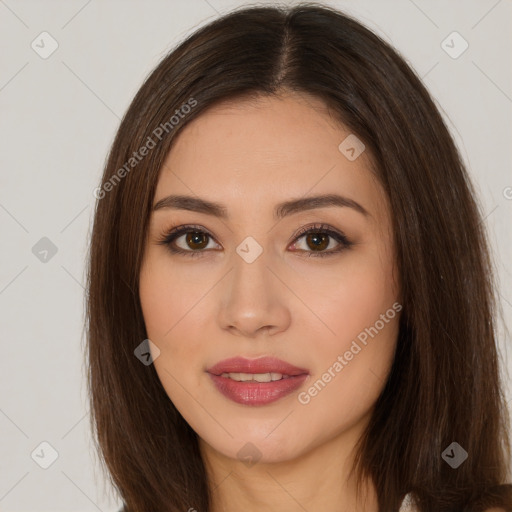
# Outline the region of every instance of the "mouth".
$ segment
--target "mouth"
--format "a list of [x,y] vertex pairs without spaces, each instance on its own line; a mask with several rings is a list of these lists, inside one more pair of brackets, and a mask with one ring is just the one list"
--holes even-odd
[[223,360],[207,370],[214,384],[219,392],[230,400],[243,405],[259,406],[269,404],[288,395],[300,387],[309,375],[309,370],[297,367],[279,359],[267,357],[252,360],[239,357],[230,359]]
[[223,373],[219,376],[226,378],[229,378],[236,381],[241,382],[246,382],[253,381],[262,383],[265,382],[277,381],[290,378],[290,375],[284,375],[280,373],[271,372],[269,373],[259,373],[255,374],[247,373]]

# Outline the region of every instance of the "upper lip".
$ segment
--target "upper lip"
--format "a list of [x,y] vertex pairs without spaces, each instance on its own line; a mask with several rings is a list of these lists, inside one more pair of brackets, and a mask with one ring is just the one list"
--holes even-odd
[[251,374],[274,373],[279,373],[283,375],[295,376],[309,373],[307,369],[299,368],[284,361],[273,357],[263,357],[256,359],[248,359],[241,357],[235,357],[220,361],[213,366],[207,369],[207,372],[216,375],[220,375],[224,373],[247,373]]

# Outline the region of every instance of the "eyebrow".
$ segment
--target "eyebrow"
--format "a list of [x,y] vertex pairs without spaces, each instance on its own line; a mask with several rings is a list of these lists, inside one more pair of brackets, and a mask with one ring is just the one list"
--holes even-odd
[[[276,205],[274,212],[274,218],[281,219],[285,217],[299,212],[326,207],[346,207],[351,208],[365,216],[370,216],[369,212],[358,203],[350,198],[335,194],[327,194],[323,195],[312,196],[289,200]],[[206,200],[201,198],[183,195],[170,195],[158,201],[153,207],[153,211],[165,209],[182,209],[210,215],[227,220],[229,217],[226,207],[219,203]]]

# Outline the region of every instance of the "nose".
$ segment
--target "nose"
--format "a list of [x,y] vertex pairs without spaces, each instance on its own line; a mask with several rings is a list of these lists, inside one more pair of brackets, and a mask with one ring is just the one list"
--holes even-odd
[[291,321],[291,315],[288,303],[290,299],[290,292],[276,274],[278,274],[275,268],[270,268],[265,251],[253,262],[249,263],[235,254],[233,260],[233,268],[223,280],[219,304],[218,318],[220,327],[234,335],[246,338],[255,338],[265,333],[269,336],[274,335],[287,329]]

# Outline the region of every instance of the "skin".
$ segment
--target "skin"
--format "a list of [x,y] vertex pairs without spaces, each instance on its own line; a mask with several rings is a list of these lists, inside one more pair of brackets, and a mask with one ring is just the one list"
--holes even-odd
[[[161,209],[152,213],[140,279],[140,296],[148,337],[161,351],[154,364],[165,391],[186,420],[197,433],[213,491],[213,512],[265,510],[288,512],[303,510],[374,512],[378,510],[374,484],[365,482],[364,503],[356,500],[355,480],[349,476],[355,445],[367,423],[392,364],[397,337],[399,313],[382,328],[324,388],[305,405],[298,402],[298,393],[307,391],[350,346],[357,336],[400,300],[389,207],[383,190],[370,171],[370,159],[367,150],[351,162],[337,148],[350,132],[335,122],[319,99],[288,92],[280,97],[218,104],[188,124],[178,136],[160,174],[153,204],[172,193],[196,196],[224,204],[230,217],[226,220],[187,210]],[[205,370],[220,360],[240,355],[250,359],[272,355],[311,372],[307,380],[298,391],[265,406],[250,406],[234,403],[218,392]],[[281,201],[334,192],[355,200],[369,212],[366,216],[349,207],[328,207],[298,212],[277,222],[273,217],[274,206]],[[196,257],[171,253],[167,247],[158,243],[172,227],[196,223],[212,235],[204,252]],[[294,237],[300,228],[323,222],[344,233],[354,245],[324,258],[306,255],[315,251],[314,244]],[[236,253],[236,248],[249,235],[263,247],[263,253],[250,265]],[[250,467],[237,458],[238,451],[250,441],[262,456]],[[174,243],[184,250],[199,250],[182,236]],[[324,253],[339,246],[333,238]]]

